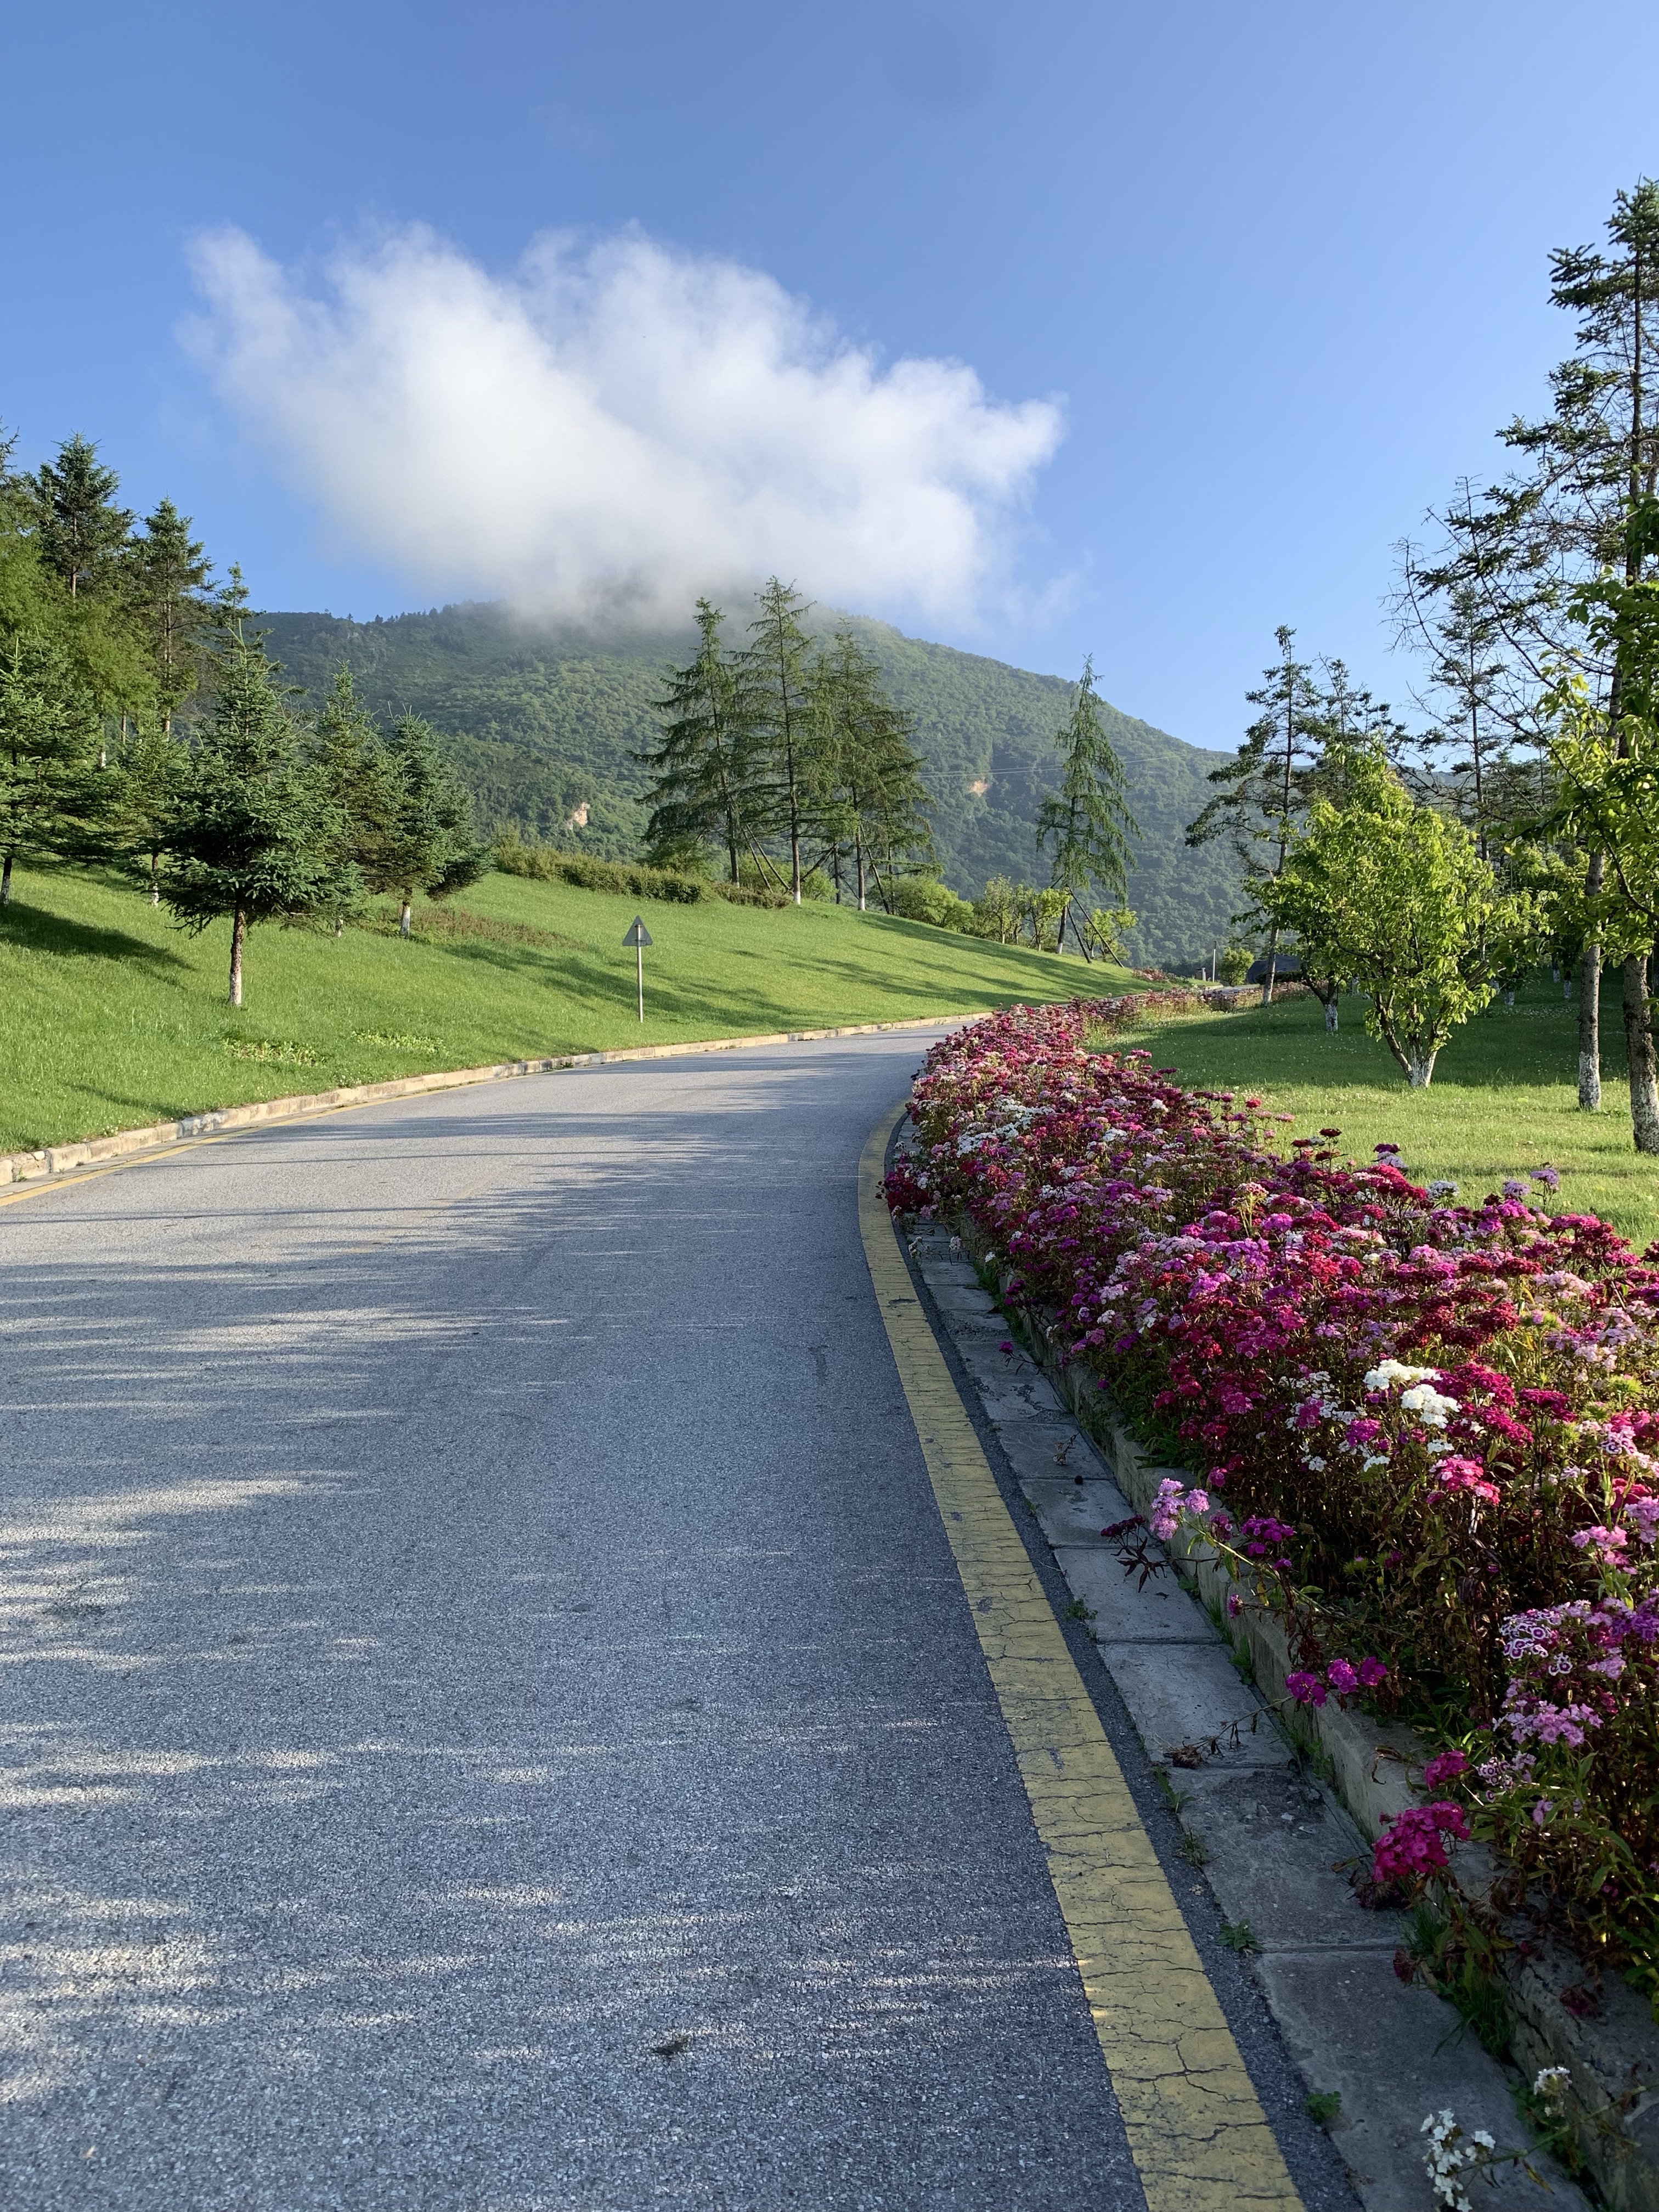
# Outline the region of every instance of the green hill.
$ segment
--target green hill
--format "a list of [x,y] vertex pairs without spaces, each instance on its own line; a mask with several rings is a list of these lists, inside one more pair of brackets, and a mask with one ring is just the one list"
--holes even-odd
[[[633,857],[644,829],[647,773],[632,757],[653,741],[653,703],[664,664],[685,656],[691,635],[640,635],[602,643],[527,624],[501,605],[464,605],[363,624],[324,614],[267,613],[271,649],[294,681],[315,698],[337,662],[349,664],[366,701],[380,713],[420,712],[444,735],[490,830],[517,823],[525,832],[610,857]],[[1069,707],[1068,684],[860,620],[854,625],[880,660],[894,698],[915,713],[935,805],[935,833],[946,880],[963,896],[975,896],[993,872],[1030,879],[1038,869],[1033,829],[1037,805],[1055,780],[1053,735]],[[1128,897],[1140,917],[1135,948],[1142,960],[1171,963],[1196,959],[1225,939],[1237,898],[1233,863],[1219,848],[1187,853],[1181,835],[1206,798],[1205,774],[1221,759],[1109,707],[1106,720],[1127,769],[1132,806],[1144,834]]]

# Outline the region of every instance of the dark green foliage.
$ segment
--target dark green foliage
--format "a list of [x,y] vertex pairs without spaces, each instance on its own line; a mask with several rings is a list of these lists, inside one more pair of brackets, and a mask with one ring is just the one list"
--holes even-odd
[[361,886],[357,871],[343,860],[343,820],[313,764],[305,759],[259,635],[246,633],[239,601],[240,580],[234,569],[214,665],[214,714],[198,735],[166,826],[167,863],[160,877],[161,895],[183,925],[196,933],[227,915],[232,921],[229,1001],[240,1006],[246,929],[260,921],[307,921],[350,906]]
[[360,862],[371,888],[399,892],[404,904],[405,927],[410,901],[417,889],[439,900],[477,880],[490,862],[490,852],[474,836],[470,797],[440,750],[430,726],[419,717],[405,714],[396,723],[386,751],[392,799],[390,810],[363,848]]
[[119,558],[131,530],[134,515],[114,504],[119,480],[115,471],[99,462],[95,445],[76,434],[60,446],[56,461],[45,462],[27,481],[33,507],[32,523],[45,568],[67,586],[71,598],[110,588],[119,575]]
[[1049,887],[1066,894],[1059,923],[1061,944],[1068,920],[1086,960],[1092,957],[1088,920],[1097,890],[1121,902],[1126,889],[1130,854],[1129,839],[1139,832],[1125,799],[1123,769],[1104,726],[1090,656],[1076,690],[1071,712],[1054,738],[1061,763],[1060,789],[1045,799],[1037,811],[1037,846],[1054,846]]
[[847,624],[841,625],[830,645],[814,651],[808,676],[813,723],[810,773],[813,817],[826,843],[826,856],[840,896],[845,863],[851,863],[848,891],[861,911],[866,907],[866,875],[872,872],[882,902],[889,913],[905,912],[897,897],[907,878],[937,872],[932,825],[933,800],[923,781],[924,763],[914,744],[915,718],[889,699],[879,663]]
[[697,601],[698,650],[691,661],[670,672],[656,708],[661,725],[656,745],[639,757],[658,779],[647,796],[652,812],[645,837],[648,854],[658,863],[695,859],[711,843],[725,853],[729,882],[741,881],[743,857],[765,827],[763,795],[757,790],[753,720],[743,664],[722,647],[720,633],[725,615],[704,598]]
[[700,875],[524,843],[513,831],[502,838],[495,852],[495,866],[506,873],[545,882],[563,881],[580,888],[686,904],[716,899],[736,904],[776,908],[790,903],[788,894],[781,889],[718,881]]
[[[639,854],[647,826],[651,774],[640,759],[655,745],[664,670],[685,662],[696,649],[696,631],[631,635],[599,646],[586,633],[532,626],[503,606],[466,605],[364,624],[321,614],[266,614],[272,647],[289,674],[319,702],[336,665],[349,664],[362,699],[380,715],[413,709],[427,717],[472,793],[484,834],[516,827],[522,836],[622,860]],[[1057,781],[1052,732],[1071,707],[1071,684],[904,635],[886,624],[854,617],[846,625],[879,664],[888,699],[911,715],[932,804],[935,854],[945,880],[963,895],[976,896],[989,876],[1026,877],[1032,868],[1036,807]],[[1121,758],[1142,841],[1128,878],[1127,901],[1139,917],[1133,941],[1136,958],[1194,962],[1228,939],[1239,892],[1237,864],[1223,842],[1185,852],[1182,832],[1206,798],[1206,772],[1220,760],[1101,702],[1102,720]]]
[[13,629],[0,644],[0,905],[9,901],[14,863],[21,856],[81,857],[96,844],[95,822],[103,796],[96,772],[100,721],[95,702],[67,652],[50,637],[33,629]]
[[791,896],[798,905],[802,896],[802,842],[819,825],[812,809],[811,756],[813,732],[809,684],[810,642],[802,623],[811,607],[793,586],[785,586],[775,574],[758,594],[758,613],[750,626],[751,642],[741,658],[751,768],[749,787],[760,805],[762,834],[787,844]]
[[163,498],[145,521],[143,535],[129,541],[123,553],[125,597],[148,648],[157,705],[165,732],[170,736],[174,717],[200,681],[204,632],[212,611],[206,591],[211,569],[200,543],[190,538],[191,518],[181,515],[170,500]]

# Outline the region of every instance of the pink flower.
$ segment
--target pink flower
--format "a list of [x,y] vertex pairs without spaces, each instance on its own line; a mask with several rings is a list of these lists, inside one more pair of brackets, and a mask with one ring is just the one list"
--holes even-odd
[[1288,1673],[1286,1679],[1286,1688],[1292,1698],[1300,1705],[1321,1707],[1327,1702],[1327,1692],[1325,1685],[1317,1675],[1304,1671]]
[[1360,1661],[1358,1670],[1358,1677],[1361,1686],[1367,1688],[1375,1687],[1386,1679],[1389,1669],[1377,1657],[1368,1656]]
[[1327,1671],[1327,1677],[1330,1688],[1344,1697],[1352,1693],[1358,1688],[1358,1675],[1354,1667],[1346,1660],[1338,1659],[1331,1662]]
[[1413,1808],[1383,1818],[1383,1832],[1373,1847],[1373,1875],[1379,1882],[1419,1879],[1449,1864],[1445,1838],[1467,1841],[1469,1832],[1462,1808],[1449,1801],[1440,1801],[1422,1808]]
[[1423,1779],[1425,1788],[1431,1790],[1466,1771],[1469,1763],[1465,1754],[1460,1750],[1453,1748],[1442,1753],[1430,1760],[1425,1767]]

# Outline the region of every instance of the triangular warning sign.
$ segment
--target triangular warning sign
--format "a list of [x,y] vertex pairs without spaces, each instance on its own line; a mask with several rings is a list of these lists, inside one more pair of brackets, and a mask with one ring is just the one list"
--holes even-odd
[[638,947],[649,946],[653,942],[650,933],[646,928],[641,917],[637,915],[623,939],[623,945]]

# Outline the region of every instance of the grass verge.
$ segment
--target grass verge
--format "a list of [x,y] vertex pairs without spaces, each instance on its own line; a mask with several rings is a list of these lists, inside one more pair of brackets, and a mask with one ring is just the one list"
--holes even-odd
[[1599,1213],[1640,1248],[1659,1237],[1659,1161],[1634,1152],[1627,1108],[1622,1018],[1615,979],[1602,1004],[1604,1109],[1589,1115],[1577,1108],[1577,1013],[1546,974],[1519,991],[1513,1012],[1495,1006],[1457,1031],[1441,1055],[1428,1091],[1412,1093],[1387,1050],[1364,1034],[1363,1000],[1343,1000],[1340,1035],[1328,1036],[1319,1004],[1305,996],[1243,1013],[1182,1017],[1120,1032],[1117,1042],[1148,1048],[1156,1066],[1174,1067],[1182,1083],[1255,1095],[1296,1119],[1279,1133],[1283,1142],[1331,1125],[1342,1130],[1338,1153],[1364,1162],[1380,1140],[1399,1144],[1413,1181],[1455,1180],[1464,1203],[1476,1202],[1507,1176],[1552,1164],[1563,1177],[1553,1209]]
[[[0,911],[0,1152],[32,1149],[228,1105],[513,1058],[954,1013],[1012,1002],[1133,988],[1124,971],[957,936],[921,925],[817,904],[777,913],[720,903],[668,905],[492,874],[446,908],[417,908],[415,939],[402,942],[386,908],[340,936],[267,927],[250,933],[246,1007],[235,1013],[225,1004],[228,925],[189,938],[125,883],[70,870],[17,872],[12,905]],[[620,940],[638,910],[655,940],[647,953],[646,1022],[636,1020],[634,957]]]

